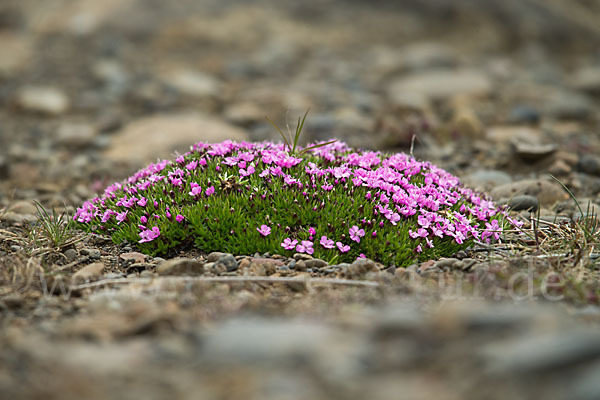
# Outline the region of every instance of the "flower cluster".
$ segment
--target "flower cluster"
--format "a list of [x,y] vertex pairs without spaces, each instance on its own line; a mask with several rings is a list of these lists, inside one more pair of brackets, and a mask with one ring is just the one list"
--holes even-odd
[[103,194],[86,202],[77,211],[73,218],[89,231],[110,234],[115,242],[137,242],[141,250],[151,254],[160,254],[184,244],[192,244],[206,252],[218,250],[245,254],[257,252],[293,252],[304,253],[327,259],[352,260],[358,257],[366,257],[400,266],[428,257],[447,256],[477,240],[489,242],[500,238],[505,216],[494,204],[483,196],[461,185],[456,177],[428,162],[422,162],[402,153],[387,155],[378,152],[353,150],[339,141],[308,150],[302,159],[288,154],[283,145],[268,142],[253,143],[225,141],[217,144],[198,143],[173,162],[164,160],[149,165],[124,181],[107,187]]

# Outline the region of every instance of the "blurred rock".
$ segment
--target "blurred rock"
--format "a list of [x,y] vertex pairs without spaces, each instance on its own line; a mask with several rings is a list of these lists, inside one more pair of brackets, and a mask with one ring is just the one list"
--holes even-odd
[[97,135],[97,131],[93,125],[83,122],[65,122],[60,125],[57,130],[56,137],[58,143],[65,146],[75,148],[87,147],[93,144]]
[[497,143],[509,144],[512,143],[529,143],[531,144],[540,143],[544,137],[542,131],[539,129],[527,126],[494,126],[487,129],[486,138]]
[[528,195],[537,198],[543,207],[551,206],[555,203],[561,201],[566,200],[568,197],[561,185],[556,182],[542,179],[528,179],[508,184],[502,185],[497,187],[490,192],[491,197],[495,200],[500,201],[508,201],[509,199],[519,195]]
[[174,88],[183,94],[199,98],[209,98],[218,97],[222,91],[221,84],[216,78],[202,72],[193,70],[177,69],[178,70],[168,71],[162,75],[162,79],[165,83]]
[[528,210],[533,211],[537,211],[538,207],[538,200],[535,196],[527,195],[518,195],[509,199],[508,202],[499,202],[499,205],[507,205],[510,210],[517,211]]
[[72,283],[78,284],[95,280],[101,277],[103,273],[105,266],[103,262],[98,262],[91,264],[87,265],[76,272],[72,277]]
[[478,71],[470,70],[464,70],[448,71],[445,70],[441,71],[432,71],[418,72],[403,78],[391,82],[388,89],[388,94],[392,99],[395,93],[410,93],[416,95],[422,95],[431,100],[442,100],[451,98],[459,95],[482,96],[488,95],[492,92],[493,86],[489,78],[484,74]]
[[593,175],[600,176],[600,156],[595,155],[591,154],[587,154],[580,157],[578,167],[580,171]]
[[512,108],[509,113],[508,122],[516,124],[536,124],[540,122],[541,117],[540,113],[538,109],[532,106],[521,104],[522,105],[517,105]]
[[160,275],[201,275],[204,271],[204,263],[192,259],[186,258],[177,258],[175,259],[168,260],[162,263],[156,268],[156,272]]
[[30,112],[34,112],[49,115],[58,115],[62,114],[68,110],[70,103],[69,99],[65,93],[58,88],[42,86],[26,86],[19,89],[16,98],[17,104],[23,109]]
[[472,187],[478,190],[483,191],[487,191],[495,187],[506,184],[509,184],[512,180],[511,176],[506,173],[502,171],[496,170],[478,170],[464,177],[462,180],[467,186]]
[[0,32],[0,78],[13,76],[26,66],[32,55],[32,42],[27,37],[14,35],[14,34]]
[[592,100],[585,95],[575,92],[570,92],[565,90],[554,94],[545,100],[545,110],[548,114],[553,116],[558,119],[586,120],[595,112],[596,108]]
[[575,72],[572,81],[572,85],[575,89],[579,90],[595,95],[600,95],[600,67],[595,66],[593,67],[586,67],[579,70]]
[[233,140],[238,141],[247,140],[247,133],[218,119],[199,114],[186,113],[166,114],[142,118],[132,122],[119,131],[112,135],[112,142],[104,155],[114,161],[138,163],[138,164],[155,161],[157,157],[167,158],[172,156],[173,152],[177,150],[182,153],[188,151],[191,145],[201,141],[214,143],[226,140]]
[[554,153],[557,149],[557,146],[553,144],[537,145],[530,144],[521,142],[516,142],[518,143],[513,143],[516,154],[522,159],[526,161],[537,161],[547,157]]

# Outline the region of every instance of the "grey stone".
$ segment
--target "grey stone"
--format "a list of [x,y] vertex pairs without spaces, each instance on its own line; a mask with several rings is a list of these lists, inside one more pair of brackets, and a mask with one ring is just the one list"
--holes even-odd
[[312,259],[304,261],[307,267],[308,268],[314,268],[318,269],[324,267],[328,265],[327,262],[321,259]]
[[557,146],[553,144],[532,144],[521,142],[519,142],[514,144],[515,151],[518,156],[524,160],[529,161],[537,161],[541,159],[545,158],[551,155],[556,152]]
[[527,179],[525,180],[519,181],[499,186],[492,190],[491,190],[490,194],[493,199],[499,201],[507,201],[515,196],[524,195],[535,196],[543,207],[550,206],[556,203],[567,199],[568,195],[564,191],[560,184],[553,181],[542,179]]
[[525,195],[519,195],[513,197],[506,202],[498,202],[502,205],[505,204],[512,210],[517,211],[528,210],[533,211],[537,211],[538,207],[538,200],[535,196]]
[[539,111],[537,108],[527,105],[517,105],[511,109],[509,116],[509,122],[519,124],[536,124],[540,122],[541,116]]
[[204,264],[198,261],[192,259],[186,258],[178,258],[174,259],[168,260],[162,263],[156,268],[156,272],[160,275],[201,275],[204,271]]
[[223,265],[224,265],[227,272],[237,271],[238,267],[238,263],[233,255],[229,254],[225,254],[221,256],[220,256],[216,262],[215,261],[216,266]]
[[569,368],[584,363],[600,359],[600,338],[594,330],[573,330],[566,334],[551,332],[539,335],[532,335],[512,340],[502,344],[486,346],[483,350],[487,363],[489,372],[501,374],[512,374],[541,373],[563,368]]
[[101,254],[100,250],[96,249],[86,248],[84,248],[80,250],[81,255],[85,255],[89,257],[91,259],[99,259],[101,258]]
[[589,118],[595,111],[595,107],[591,99],[584,95],[576,92],[561,91],[547,100],[546,111],[553,116],[560,119],[585,120]]
[[479,190],[486,191],[492,188],[497,186],[511,183],[512,179],[510,175],[502,171],[496,170],[486,170],[484,169],[473,172],[462,179],[465,184]]
[[26,111],[35,112],[50,115],[58,115],[62,114],[68,110],[70,103],[69,99],[63,91],[55,87],[35,86],[27,86],[20,89],[17,94],[17,104]]
[[389,94],[393,97],[394,93],[400,93],[405,92],[424,96],[432,100],[442,100],[461,95],[487,95],[491,93],[493,87],[491,82],[487,76],[478,71],[468,70],[464,70],[450,71],[444,70],[442,71],[430,71],[418,72],[393,82],[389,86]]
[[77,250],[70,248],[72,249],[69,249],[65,250],[63,254],[64,254],[67,260],[67,262],[71,262],[75,260],[78,256],[78,254]]
[[290,266],[293,270],[301,272],[307,271],[307,266],[306,261],[302,260],[297,260],[299,261],[295,261],[293,266]]
[[580,171],[584,172],[588,174],[593,175],[600,176],[600,157],[592,154],[587,154],[580,157],[578,166]]
[[56,133],[57,143],[62,145],[74,148],[86,147],[92,145],[96,137],[97,131],[92,125],[85,123],[64,123],[58,127],[57,134]]
[[206,261],[209,262],[215,262],[221,257],[225,255],[225,253],[219,252],[212,252],[208,254]]

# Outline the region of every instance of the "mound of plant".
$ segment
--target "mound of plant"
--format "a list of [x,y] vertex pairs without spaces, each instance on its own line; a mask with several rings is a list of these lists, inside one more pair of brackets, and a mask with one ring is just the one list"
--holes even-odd
[[122,182],[110,185],[103,194],[84,203],[73,216],[79,225],[90,232],[110,235],[115,243],[135,242],[141,251],[150,255],[165,254],[172,250],[194,246],[203,252],[219,251],[237,254],[271,253],[291,256],[295,253],[305,253],[331,262],[351,262],[360,257],[367,257],[387,265],[406,266],[418,260],[449,256],[470,245],[474,240],[487,241],[499,239],[502,229],[503,214],[492,202],[461,184],[456,177],[428,162],[418,161],[406,154],[384,154],[379,152],[354,150],[340,142],[321,143],[303,149],[269,142],[255,143],[225,141],[217,144],[197,143],[173,161],[164,160],[151,164]]

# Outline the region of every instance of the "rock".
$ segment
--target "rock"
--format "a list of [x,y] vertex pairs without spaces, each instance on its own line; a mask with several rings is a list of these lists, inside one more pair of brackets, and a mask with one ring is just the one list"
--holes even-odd
[[[165,114],[142,118],[132,122],[119,131],[112,134],[112,142],[104,155],[113,161],[143,163],[153,161],[158,157],[170,158],[175,150],[182,152],[187,151],[191,145],[199,141],[210,142],[220,142],[226,140],[244,141],[249,137],[245,132],[216,118],[192,113],[181,113],[177,114]],[[133,147],[137,151],[130,151]]]
[[537,211],[538,207],[538,200],[535,196],[527,195],[517,195],[508,200],[508,202],[499,202],[499,205],[503,205],[506,204],[511,210],[516,211],[528,210],[531,211]]
[[460,107],[455,111],[452,119],[446,129],[449,131],[447,137],[450,138],[457,136],[463,138],[470,138],[472,139],[481,137],[483,130],[483,125],[473,110],[466,107]]
[[102,82],[117,87],[115,86],[125,87],[130,78],[129,74],[122,64],[115,60],[108,59],[104,59],[96,62],[93,66],[92,72],[95,78]]
[[596,66],[592,66],[583,68],[575,72],[572,81],[572,85],[575,89],[586,92],[590,94],[596,95],[600,95],[600,67]]
[[450,269],[454,268],[455,266],[459,261],[458,259],[454,258],[444,258],[435,262],[433,266],[441,270]]
[[540,129],[527,126],[494,126],[489,128],[486,133],[486,138],[491,141],[501,144],[516,143],[540,143],[543,139],[542,131]]
[[438,42],[416,42],[404,47],[399,50],[399,67],[404,70],[421,72],[423,69],[432,68],[447,68],[454,67],[457,63],[457,59],[452,49]]
[[203,344],[204,356],[214,363],[238,365],[240,362],[248,365],[267,364],[283,365],[291,360],[302,360],[302,363],[310,362],[320,354],[329,355],[336,346],[332,346],[335,335],[324,325],[302,320],[280,320],[269,318],[248,318],[246,319],[231,319],[220,325],[204,338]]
[[11,167],[10,169],[10,164],[7,160],[3,155],[0,155],[0,179],[6,179],[10,177],[10,173]]
[[186,258],[176,258],[174,259],[168,260],[162,263],[156,268],[156,272],[160,275],[201,275],[204,271],[204,263],[192,259]]
[[557,146],[553,144],[538,145],[519,142],[512,144],[514,145],[515,153],[521,158],[526,161],[538,161],[551,155],[557,150]]
[[96,262],[98,263],[93,263],[86,266],[77,271],[72,277],[72,283],[78,284],[95,280],[101,277],[105,267],[103,262]]
[[556,182],[542,179],[528,179],[508,184],[502,185],[497,187],[490,192],[491,197],[497,201],[508,201],[509,199],[519,195],[527,195],[536,197],[542,206],[547,207],[552,206],[554,203],[565,200],[569,197],[564,191],[560,184]]
[[64,253],[63,253],[66,258],[67,262],[72,262],[77,259],[78,255],[78,254],[77,250],[71,248],[64,251]]
[[212,252],[208,254],[207,258],[207,262],[215,262],[220,258],[225,255],[225,253],[219,252]]
[[134,263],[144,263],[146,260],[148,256],[144,254],[137,252],[127,252],[119,255],[119,258],[123,261],[130,261]]
[[268,276],[273,274],[277,271],[275,264],[267,260],[254,259],[250,264],[245,267],[243,271],[243,275],[258,276]]
[[434,100],[445,100],[459,95],[482,96],[489,95],[492,91],[493,87],[491,82],[487,76],[477,71],[467,70],[445,71],[433,71],[417,72],[408,76],[392,82],[389,86],[388,95],[392,98],[395,93],[403,93],[405,92],[424,96],[429,99]]
[[85,255],[89,257],[91,259],[99,259],[101,258],[101,254],[100,250],[96,249],[87,248],[83,248],[80,252],[81,255]]
[[27,38],[23,36],[19,36],[9,33],[0,33],[0,77],[8,77],[16,74],[25,66],[31,58],[33,49],[32,42]]
[[313,258],[311,255],[303,253],[295,253],[293,256],[294,259],[298,261],[301,260],[305,261],[313,259]]
[[472,187],[477,190],[484,191],[484,192],[498,186],[511,183],[512,179],[510,175],[502,171],[496,170],[478,170],[466,176],[462,180],[467,186]]
[[329,264],[325,261],[321,259],[312,259],[304,261],[307,268],[315,268],[317,269],[322,268],[328,265]]
[[238,263],[235,258],[232,254],[225,254],[221,256],[220,256],[215,263],[217,269],[220,265],[224,266],[226,271],[229,272],[236,271],[238,268]]
[[30,201],[24,200],[20,200],[10,205],[7,210],[18,214],[27,215],[25,214],[32,215],[37,215],[38,211],[36,206]]
[[303,260],[298,260],[292,263],[294,265],[290,264],[290,268],[294,270],[294,271],[303,272],[307,271],[307,265],[305,261]]
[[92,125],[85,123],[62,123],[57,130],[56,139],[58,144],[74,148],[86,147],[92,145],[96,139],[97,131]]
[[56,116],[62,114],[68,110],[70,103],[69,99],[63,91],[55,87],[37,86],[27,86],[21,88],[17,93],[16,101],[21,108],[27,111]]
[[37,217],[33,215],[27,214],[21,214],[9,211],[8,211],[0,215],[0,220],[12,225],[17,225],[32,224],[37,222]]
[[600,359],[600,338],[592,331],[573,329],[568,335],[552,332],[536,335],[530,335],[501,344],[491,345],[483,348],[482,352],[487,358],[488,371],[495,374],[503,374],[507,373],[519,375],[524,374],[548,372],[560,368],[568,368],[574,365]]
[[216,97],[222,92],[221,83],[215,78],[199,71],[189,70],[177,70],[173,71],[169,71],[162,76],[162,80],[168,85],[186,95],[201,98],[209,98]]
[[581,120],[587,120],[595,111],[595,106],[590,98],[582,94],[575,92],[561,91],[551,96],[546,100],[545,111],[550,115],[558,119]]
[[581,156],[579,161],[578,168],[581,171],[591,175],[600,176],[600,157],[596,155],[591,154],[587,154]]
[[380,270],[377,263],[369,259],[359,259],[348,265],[344,265],[340,264],[341,270],[341,277],[348,279],[364,279],[368,273],[378,273]]
[[523,104],[514,106],[509,113],[508,122],[516,124],[539,124],[541,117],[539,110],[537,108],[527,105]]
[[255,104],[251,102],[238,102],[240,103],[235,103],[227,107],[224,112],[225,119],[233,124],[246,127],[259,122],[263,122],[265,117],[265,111]]

